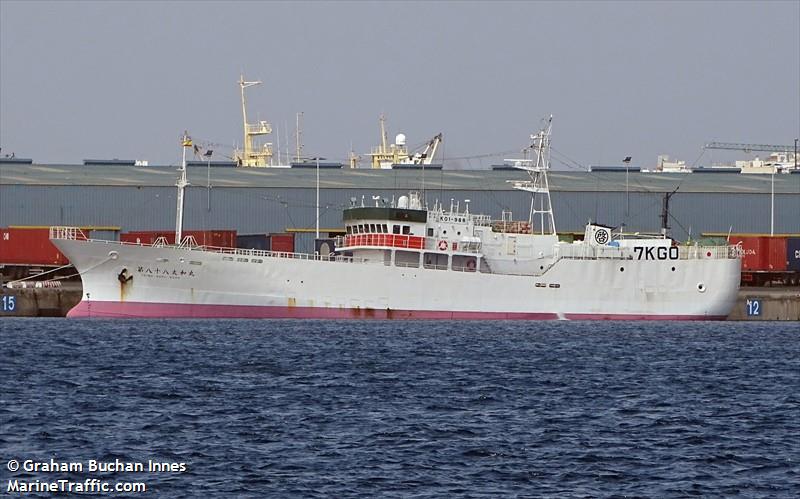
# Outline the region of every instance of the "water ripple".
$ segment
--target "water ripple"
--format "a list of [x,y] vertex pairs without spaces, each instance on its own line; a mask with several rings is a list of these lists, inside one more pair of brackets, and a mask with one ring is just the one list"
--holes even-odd
[[[644,497],[798,497],[800,490],[800,355],[797,324],[761,323],[642,324],[638,323],[220,321],[102,321],[2,319],[0,327],[0,458],[72,461],[102,460],[187,462],[186,473],[113,474],[113,479],[145,481],[157,497]],[[9,478],[50,480],[50,474],[20,472],[13,475],[3,466],[0,473],[3,485]]]

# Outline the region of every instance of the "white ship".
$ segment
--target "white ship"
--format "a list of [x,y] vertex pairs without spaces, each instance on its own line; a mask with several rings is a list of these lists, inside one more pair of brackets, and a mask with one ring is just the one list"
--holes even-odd
[[531,210],[526,221],[513,221],[508,215],[498,221],[469,212],[469,203],[427,208],[418,193],[402,196],[396,204],[376,200],[374,206],[352,206],[342,214],[347,234],[339,240],[334,254],[318,255],[196,246],[190,238],[181,239],[185,167],[178,182],[177,246],[162,241],[146,245],[86,239],[77,227],[52,227],[51,239],[81,273],[84,294],[81,302],[69,312],[68,317],[128,317],[433,319],[724,320],[736,301],[740,277],[739,251],[735,246],[676,246],[668,237],[621,238],[606,226],[588,225],[583,242],[558,242],[547,180],[551,120],[540,132],[531,137],[534,159],[514,160],[515,166],[528,172],[531,180],[514,182],[515,188],[532,193]]

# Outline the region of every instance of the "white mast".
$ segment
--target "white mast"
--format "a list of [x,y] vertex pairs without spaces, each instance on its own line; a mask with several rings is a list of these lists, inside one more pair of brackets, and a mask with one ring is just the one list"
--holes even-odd
[[182,140],[182,162],[179,170],[180,174],[176,184],[178,189],[177,196],[176,222],[175,241],[175,245],[180,245],[182,237],[183,214],[184,202],[184,193],[185,187],[189,184],[187,180],[186,167],[186,149],[192,147],[192,141],[185,130]]
[[[539,228],[541,234],[547,234],[556,235],[556,230],[549,190],[549,183],[547,175],[550,165],[550,140],[553,118],[551,114],[545,125],[537,134],[531,135],[532,144],[525,151],[532,149],[536,151],[536,159],[520,159],[504,160],[512,163],[515,168],[526,170],[532,180],[526,181],[511,181],[513,188],[532,193],[529,221],[533,224],[534,217],[539,214],[540,222]],[[535,204],[538,194],[539,200],[539,208]]]

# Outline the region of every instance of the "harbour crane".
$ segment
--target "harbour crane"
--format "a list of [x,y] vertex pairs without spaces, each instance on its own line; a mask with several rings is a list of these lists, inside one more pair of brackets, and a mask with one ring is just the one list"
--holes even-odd
[[781,145],[753,144],[718,142],[709,142],[704,145],[704,149],[736,150],[739,150],[747,152],[755,151],[764,152],[788,152],[793,150],[797,146]]

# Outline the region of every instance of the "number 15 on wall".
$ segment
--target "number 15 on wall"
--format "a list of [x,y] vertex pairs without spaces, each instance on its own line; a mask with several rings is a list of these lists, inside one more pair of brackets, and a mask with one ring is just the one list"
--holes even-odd
[[13,312],[16,307],[16,297],[8,295],[3,295],[1,300],[2,304],[2,312]]

